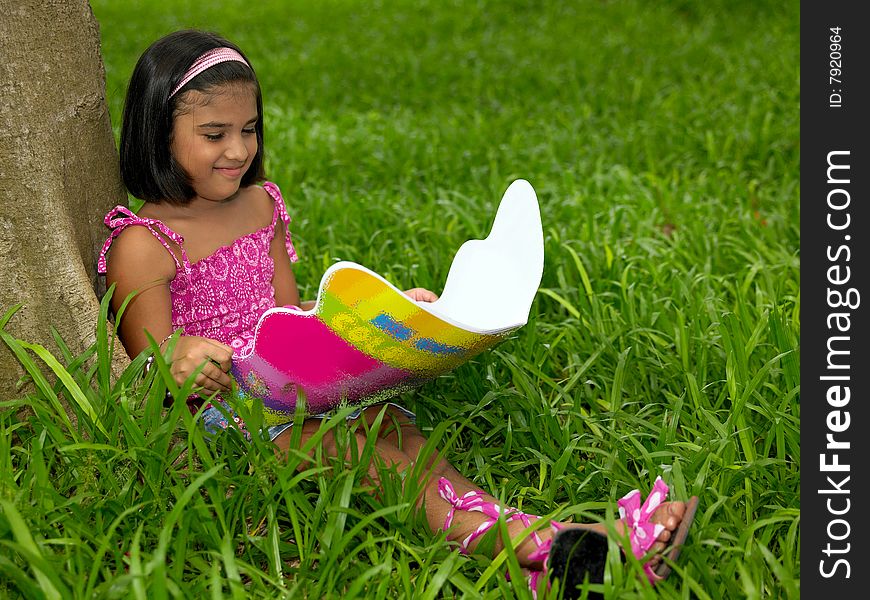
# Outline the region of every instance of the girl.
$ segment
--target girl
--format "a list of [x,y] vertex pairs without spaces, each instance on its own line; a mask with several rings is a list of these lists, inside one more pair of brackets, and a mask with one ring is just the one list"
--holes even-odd
[[[171,373],[180,384],[201,367],[194,381],[206,396],[229,389],[232,353],[243,353],[253,337],[253,328],[264,311],[277,305],[301,305],[291,265],[297,259],[288,228],[289,220],[278,186],[264,180],[262,100],[259,84],[250,62],[237,46],[214,34],[185,29],[154,42],[139,59],[129,83],[121,131],[120,162],[123,181],[131,194],[145,201],[138,215],[119,205],[104,220],[112,230],[100,256],[99,269],[116,288],[112,301],[116,311],[127,296],[136,291],[120,322],[120,335],[131,358],[147,348],[147,331],[164,351],[174,330],[182,330],[171,354]],[[502,509],[495,498],[481,491],[437,454],[422,482],[424,491],[420,503],[433,530],[443,527],[464,553],[475,549],[481,536],[495,525],[501,512],[514,539],[539,518],[510,508]],[[601,582],[607,549],[605,525],[553,524],[523,538],[516,550],[520,563],[530,570],[533,590],[546,569],[570,591],[586,577]],[[622,517],[613,528],[621,536],[627,531],[635,556],[657,552],[644,568],[652,581],[669,572],[660,554],[671,540],[671,559],[684,539],[697,501],[663,503],[668,487],[659,479],[643,507],[636,491],[619,501]],[[380,432],[375,448],[380,459],[402,471],[412,468],[425,441],[410,412],[392,404],[385,409],[400,427]],[[203,422],[209,430],[228,426],[219,408],[207,403],[202,409]],[[282,451],[289,450],[291,423],[268,428],[268,435]],[[405,292],[416,301],[430,302],[438,298],[432,291],[416,288]],[[307,418],[302,427],[302,444],[320,428],[318,418]],[[371,407],[352,416],[371,422],[383,407]],[[335,457],[336,442],[330,434],[323,439],[324,450]],[[367,440],[362,430],[356,436],[361,447]]]

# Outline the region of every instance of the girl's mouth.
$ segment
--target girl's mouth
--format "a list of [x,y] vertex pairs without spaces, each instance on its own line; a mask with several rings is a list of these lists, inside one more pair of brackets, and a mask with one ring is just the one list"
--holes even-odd
[[236,168],[221,168],[219,167],[214,169],[225,176],[231,178],[236,178],[241,176],[244,170],[240,167]]

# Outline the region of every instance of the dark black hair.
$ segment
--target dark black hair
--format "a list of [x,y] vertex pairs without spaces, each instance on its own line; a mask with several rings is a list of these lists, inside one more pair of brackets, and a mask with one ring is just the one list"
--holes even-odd
[[205,92],[216,86],[237,82],[251,83],[255,87],[258,118],[255,126],[258,145],[257,153],[241,181],[243,187],[264,179],[263,113],[261,89],[253,68],[237,61],[224,62],[208,68],[188,82],[170,99],[170,94],[194,62],[204,53],[217,47],[229,47],[244,55],[238,47],[215,33],[192,30],[181,30],[170,34],[151,44],[138,60],[129,83],[125,102],[120,140],[120,165],[122,179],[128,191],[134,196],[148,202],[166,201],[178,204],[186,204],[196,195],[189,178],[170,152],[172,128],[179,101],[189,90]]

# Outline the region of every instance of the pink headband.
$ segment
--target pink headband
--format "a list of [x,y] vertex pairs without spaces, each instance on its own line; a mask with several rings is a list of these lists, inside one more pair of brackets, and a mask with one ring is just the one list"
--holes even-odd
[[185,85],[195,77],[209,68],[223,62],[234,61],[240,62],[250,67],[240,53],[228,47],[219,47],[208,51],[203,54],[193,63],[177,86],[172,91],[168,97],[171,98]]

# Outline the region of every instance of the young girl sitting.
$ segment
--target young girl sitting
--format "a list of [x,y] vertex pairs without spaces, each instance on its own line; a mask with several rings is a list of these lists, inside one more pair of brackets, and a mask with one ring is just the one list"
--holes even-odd
[[[147,331],[164,351],[174,331],[181,330],[172,350],[170,371],[179,384],[201,368],[194,381],[206,398],[229,389],[231,357],[246,350],[259,317],[270,307],[301,304],[291,265],[297,258],[289,232],[289,218],[278,186],[264,180],[262,95],[255,72],[239,48],[215,34],[185,29],[154,42],[139,59],[129,83],[124,112],[120,148],[122,178],[130,193],[145,202],[138,214],[118,205],[104,219],[112,230],[100,256],[99,269],[116,288],[112,300],[114,309],[135,292],[120,321],[120,335],[131,358],[148,348]],[[423,482],[424,490],[420,503],[433,530],[443,528],[463,552],[474,551],[481,536],[495,525],[501,511],[511,537],[516,538],[539,517],[504,507],[436,455]],[[601,582],[607,552],[606,527],[602,524],[583,525],[554,522],[525,537],[516,550],[521,565],[530,570],[533,590],[546,569],[570,593],[585,578]],[[659,479],[643,507],[636,491],[619,501],[622,518],[614,527],[620,537],[627,531],[635,557],[656,553],[644,567],[652,582],[670,571],[660,554],[672,542],[671,559],[684,539],[697,501],[666,503],[667,486]],[[381,431],[375,450],[384,463],[403,471],[414,465],[425,441],[410,412],[392,403],[386,410],[402,430]],[[223,414],[235,415],[229,405],[218,399],[224,410],[208,402],[202,409],[203,423],[211,431],[229,426]],[[291,423],[271,427],[266,432],[280,450],[288,451]],[[302,444],[317,431],[322,421],[309,417],[302,426]],[[417,288],[405,292],[416,301],[432,302],[438,296],[427,290]],[[354,416],[371,422],[383,406],[358,411]],[[336,442],[329,433],[323,439],[324,451],[336,456]],[[361,447],[367,440],[362,430],[357,435]]]

